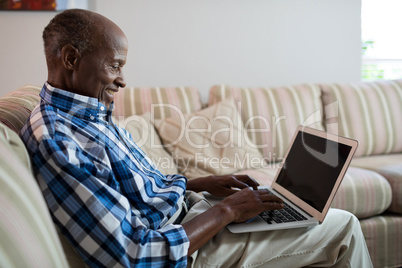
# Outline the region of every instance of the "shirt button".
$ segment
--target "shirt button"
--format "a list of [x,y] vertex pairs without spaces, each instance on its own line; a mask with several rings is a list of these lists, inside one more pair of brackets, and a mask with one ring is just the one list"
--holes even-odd
[[91,120],[94,120],[94,116],[92,114],[90,117]]
[[105,108],[105,107],[101,106],[100,108],[103,112]]

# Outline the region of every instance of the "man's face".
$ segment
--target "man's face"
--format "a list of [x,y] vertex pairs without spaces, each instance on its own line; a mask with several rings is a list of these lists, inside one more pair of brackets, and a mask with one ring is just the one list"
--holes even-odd
[[128,47],[127,39],[121,31],[111,31],[108,33],[104,33],[109,35],[108,41],[100,47],[81,56],[76,69],[73,75],[73,85],[74,92],[83,95],[96,98],[108,108],[110,104],[114,99],[113,94],[119,90],[119,88],[123,88],[127,85],[125,83],[122,69],[126,62]]

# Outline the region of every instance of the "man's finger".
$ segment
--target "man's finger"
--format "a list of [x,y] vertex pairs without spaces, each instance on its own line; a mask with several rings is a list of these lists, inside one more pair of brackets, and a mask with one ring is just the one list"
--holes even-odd
[[247,184],[249,186],[247,187],[251,187],[255,190],[257,190],[257,188],[259,185],[259,183],[255,180],[247,175],[237,175],[233,177],[237,178],[236,179],[241,181]]
[[233,178],[232,182],[231,183],[231,187],[234,188],[242,189],[250,187],[249,186],[249,185],[243,182],[238,180],[237,178],[233,176],[232,178]]

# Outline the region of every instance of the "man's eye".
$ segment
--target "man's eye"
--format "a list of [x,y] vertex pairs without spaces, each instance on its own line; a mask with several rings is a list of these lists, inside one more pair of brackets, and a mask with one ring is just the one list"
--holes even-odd
[[111,65],[110,67],[113,72],[117,72],[121,70],[119,69],[122,68],[118,65]]

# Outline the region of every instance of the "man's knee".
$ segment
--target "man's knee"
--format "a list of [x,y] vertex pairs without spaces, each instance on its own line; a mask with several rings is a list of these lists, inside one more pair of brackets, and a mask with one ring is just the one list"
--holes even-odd
[[328,220],[339,222],[344,222],[359,223],[359,222],[355,215],[345,210],[338,209],[334,208],[331,208],[328,213],[324,221],[330,221]]
[[344,210],[336,209],[330,209],[323,223],[329,230],[333,229],[334,231],[339,230],[336,232],[345,232],[345,235],[350,234],[348,235],[362,236],[362,233],[360,223],[356,216],[349,212]]

